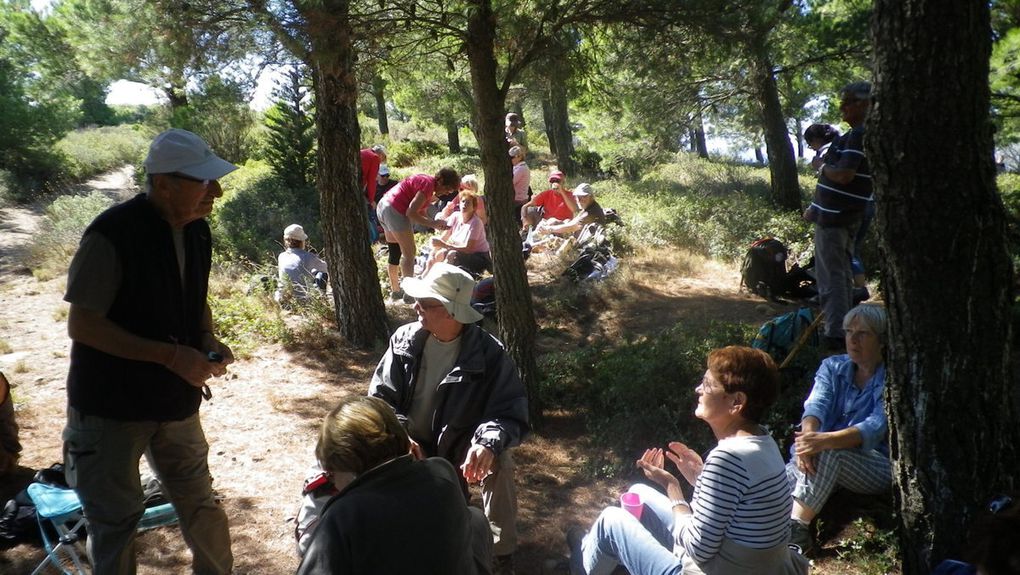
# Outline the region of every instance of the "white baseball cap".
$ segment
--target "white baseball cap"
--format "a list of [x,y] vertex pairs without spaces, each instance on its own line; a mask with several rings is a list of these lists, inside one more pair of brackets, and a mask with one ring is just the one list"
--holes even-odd
[[587,183],[581,183],[576,186],[572,192],[573,196],[588,196],[593,195],[593,189],[591,185]]
[[463,324],[469,324],[477,322],[483,318],[482,314],[471,307],[471,303],[475,282],[469,274],[460,268],[444,262],[437,262],[423,278],[405,278],[401,283],[401,287],[406,294],[415,298],[434,298],[442,303],[451,317]]
[[190,131],[174,128],[157,135],[150,146],[148,155],[144,162],[144,168],[148,174],[162,174],[177,173],[201,180],[216,180],[237,169],[235,165],[216,156],[203,139]]
[[308,237],[301,225],[295,224],[291,224],[285,228],[284,235],[284,239],[292,239],[300,241],[306,241]]

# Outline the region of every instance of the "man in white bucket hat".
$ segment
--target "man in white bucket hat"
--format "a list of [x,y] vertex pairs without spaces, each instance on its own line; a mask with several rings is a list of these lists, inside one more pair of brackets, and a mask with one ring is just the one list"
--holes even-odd
[[369,394],[383,399],[391,405],[412,439],[412,448],[417,457],[441,456],[460,468],[465,484],[481,482],[484,510],[493,528],[497,573],[512,573],[512,555],[516,548],[516,520],[517,508],[511,448],[518,445],[529,429],[526,393],[515,365],[498,340],[475,324],[483,317],[470,306],[475,282],[468,273],[445,262],[435,264],[423,278],[405,278],[401,285],[405,294],[414,298],[418,321],[403,326],[391,337],[390,344],[373,377]]
[[237,167],[215,155],[199,135],[173,128],[156,136],[145,161],[146,192],[103,212],[88,226],[69,270],[65,300],[69,302],[68,333],[72,340],[68,381],[68,420],[63,434],[65,469],[68,482],[77,492],[89,523],[88,551],[95,574],[135,574],[134,541],[137,523],[144,509],[138,466],[143,452],[177,512],[182,532],[193,556],[192,572],[213,575],[230,573],[233,561],[226,513],[213,498],[207,444],[198,413],[203,396],[210,398],[208,379],[224,374],[233,357],[230,349],[216,338],[207,299],[211,256],[211,234],[206,219],[222,192],[217,180]]

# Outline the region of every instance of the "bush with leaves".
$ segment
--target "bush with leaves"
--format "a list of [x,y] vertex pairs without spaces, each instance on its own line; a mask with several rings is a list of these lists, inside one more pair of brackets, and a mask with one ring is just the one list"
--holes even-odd
[[224,190],[224,197],[217,202],[211,220],[214,231],[214,248],[218,257],[226,259],[242,258],[255,262],[270,260],[275,261],[276,254],[282,250],[281,238],[285,227],[293,223],[301,224],[309,235],[311,245],[322,245],[319,229],[319,196],[313,187],[297,188],[287,186],[266,162],[252,160],[248,162],[221,180]]
[[140,164],[144,159],[155,133],[151,128],[139,125],[123,125],[81,129],[70,132],[55,144],[55,148],[63,159],[60,169],[61,180],[77,182],[125,164]]
[[407,140],[393,143],[387,150],[387,162],[389,166],[404,167],[412,166],[416,164],[421,160],[429,156],[438,156],[446,152],[446,147],[433,141],[427,140]]
[[113,204],[113,200],[100,192],[94,192],[86,196],[72,195],[58,197],[46,208],[39,232],[33,235],[29,248],[28,261],[34,275],[42,279],[49,279],[65,273],[72,257],[76,251],[84,231],[96,216]]

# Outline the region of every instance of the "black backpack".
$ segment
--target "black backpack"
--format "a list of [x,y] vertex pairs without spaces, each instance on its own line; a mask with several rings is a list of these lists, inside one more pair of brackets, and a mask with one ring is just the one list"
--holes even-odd
[[786,276],[787,276],[786,261],[788,254],[787,248],[779,241],[771,237],[765,237],[754,241],[746,254],[741,267],[741,286],[762,297],[774,300],[784,293],[787,287]]

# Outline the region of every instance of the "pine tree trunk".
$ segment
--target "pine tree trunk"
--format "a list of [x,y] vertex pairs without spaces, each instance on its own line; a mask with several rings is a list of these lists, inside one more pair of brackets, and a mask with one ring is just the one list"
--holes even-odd
[[764,36],[753,36],[748,42],[753,91],[758,106],[764,134],[771,180],[772,200],[782,209],[799,211],[801,207],[801,197],[796,167],[796,162],[782,110],[773,70]]
[[[556,155],[556,147],[555,138],[552,126],[553,124],[553,115],[552,106],[548,90],[547,90],[541,102],[545,132],[548,140],[551,154]],[[547,81],[552,82],[552,80],[548,80]]]
[[375,262],[370,251],[365,198],[360,190],[359,173],[360,129],[356,118],[357,81],[353,71],[353,51],[348,13],[349,6],[347,1],[328,1],[316,4],[315,10],[300,2],[312,45],[312,57],[316,78],[316,122],[318,130],[318,156],[317,177],[321,206],[321,222],[339,332],[352,346],[369,347],[385,341],[389,332]]
[[476,112],[476,137],[480,147],[489,217],[488,231],[495,271],[497,314],[501,338],[515,362],[528,392],[532,423],[537,423],[541,410],[534,346],[536,327],[531,296],[518,233],[519,225],[513,203],[512,169],[504,137],[503,125],[505,92],[497,87],[497,64],[494,54],[496,32],[491,0],[472,0],[467,29],[467,47]]
[[372,88],[377,110],[378,126],[381,135],[389,135],[387,113],[385,95],[385,90],[386,82],[381,76],[377,76],[373,79]]
[[996,190],[988,77],[991,37],[989,3],[976,1],[876,0],[874,17],[876,97],[867,126],[866,150],[872,162],[878,202],[877,226],[884,260],[883,274],[891,326],[887,394],[891,428],[891,445],[904,575],[926,574],[941,558],[962,556],[969,524],[993,494],[1017,490],[1018,438],[1010,373],[1012,267],[1006,241],[1004,210]]
[[694,127],[693,131],[694,149],[691,151],[696,151],[699,157],[706,159],[708,158],[708,154],[706,136],[704,128],[703,116],[699,99],[699,107],[694,119]]
[[569,119],[569,102],[566,88],[564,84],[565,79],[561,76],[550,84],[550,102],[553,121],[552,127],[557,159],[557,167],[569,177],[577,174],[577,166],[574,158],[573,135]]
[[459,126],[456,120],[449,118],[445,122],[446,132],[447,130],[448,146],[450,153],[455,154],[461,153],[461,147],[459,135]]

